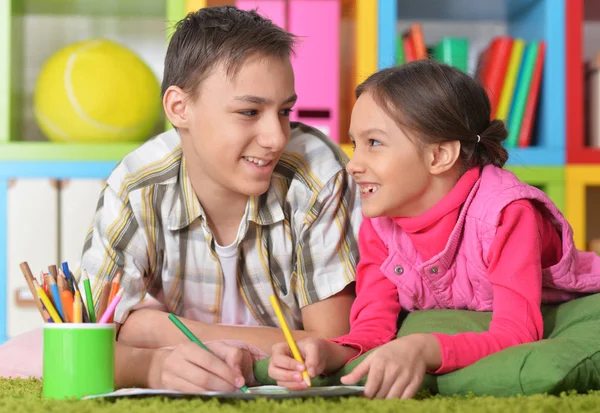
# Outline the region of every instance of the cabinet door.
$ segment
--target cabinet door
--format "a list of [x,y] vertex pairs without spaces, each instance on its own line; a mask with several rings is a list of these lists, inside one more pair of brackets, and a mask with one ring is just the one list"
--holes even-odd
[[288,30],[299,37],[299,41],[293,63],[295,74],[295,88],[299,97],[291,119],[303,122],[320,129],[334,141],[339,142],[339,54],[340,4],[339,0],[324,0],[320,1],[306,0],[290,0],[289,7],[289,19]]
[[59,200],[60,204],[59,215],[59,225],[60,235],[59,256],[60,262],[68,261],[70,270],[74,272],[80,263],[84,241],[88,231],[91,227],[92,222],[97,205],[100,192],[104,186],[105,181],[100,179],[69,179],[60,182]]
[[10,181],[8,187],[7,219],[7,334],[9,338],[43,325],[43,321],[35,304],[19,266],[20,262],[27,261],[34,275],[39,281],[39,275],[41,270],[47,271],[48,265],[58,264],[58,196],[57,181],[50,179],[16,179]]
[[236,5],[239,9],[248,10],[257,9],[257,13],[271,20],[276,25],[284,29],[287,27],[286,20],[286,9],[285,0],[237,0]]

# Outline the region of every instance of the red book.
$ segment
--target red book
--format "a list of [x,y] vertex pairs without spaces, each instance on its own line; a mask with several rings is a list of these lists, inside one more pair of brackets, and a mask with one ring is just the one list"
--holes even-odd
[[500,98],[509,61],[513,43],[512,37],[502,36],[494,39],[488,49],[485,65],[482,69],[482,77],[480,80],[487,92],[491,103],[491,119],[495,118],[497,108]]
[[419,23],[415,23],[410,26],[409,32],[414,46],[415,58],[417,60],[428,59],[427,51],[425,43],[421,25]]
[[539,44],[538,53],[535,62],[534,70],[532,76],[530,88],[525,106],[521,128],[518,140],[518,147],[525,147],[529,146],[531,142],[531,138],[541,86],[545,52],[545,42],[541,41]]
[[410,34],[405,34],[403,37],[403,42],[405,57],[406,62],[411,62],[416,60],[414,46],[413,42],[411,38]]

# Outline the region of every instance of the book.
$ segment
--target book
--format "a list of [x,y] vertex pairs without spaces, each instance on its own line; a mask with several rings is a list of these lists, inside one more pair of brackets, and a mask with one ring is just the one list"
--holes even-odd
[[517,145],[522,123],[525,108],[529,92],[539,46],[538,42],[531,42],[526,48],[522,62],[520,71],[509,116],[508,125],[508,136],[506,143],[506,147],[516,147]]
[[513,39],[506,36],[495,37],[481,58],[481,63],[478,72],[478,77],[488,94],[491,105],[491,119],[499,117],[502,95],[506,86],[506,81],[508,74],[509,63],[512,57],[513,47]]
[[320,397],[324,398],[333,397],[362,396],[364,390],[364,386],[334,386],[312,387],[302,390],[289,390],[283,387],[277,386],[258,386],[256,387],[249,387],[249,391],[245,393],[241,391],[229,392],[223,392],[209,391],[197,393],[188,393],[169,390],[136,388],[125,388],[117,390],[113,392],[103,394],[86,396],[81,399],[85,400],[101,398],[108,399],[135,397],[162,397],[175,398],[234,399],[249,400],[258,398],[281,399],[299,398]]
[[435,60],[448,64],[457,68],[466,73],[468,69],[468,52],[469,42],[467,38],[453,37],[444,37],[435,47],[433,50],[433,56]]
[[525,44],[524,40],[520,39],[514,39],[510,55],[505,77],[501,91],[500,99],[498,105],[496,115],[495,117],[506,122],[508,121],[509,113],[513,99],[516,84],[522,60]]
[[539,45],[529,91],[523,117],[521,128],[519,135],[518,142],[518,147],[526,147],[530,145],[535,121],[541,87],[545,53],[545,42],[541,41]]
[[427,59],[428,57],[427,49],[425,44],[424,39],[422,28],[419,23],[413,23],[409,29],[408,36],[411,40],[414,48],[415,60]]

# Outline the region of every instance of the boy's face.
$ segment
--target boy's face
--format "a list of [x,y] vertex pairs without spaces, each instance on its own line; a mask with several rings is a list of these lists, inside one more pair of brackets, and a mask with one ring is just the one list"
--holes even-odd
[[185,127],[181,130],[183,151],[190,166],[190,171],[202,187],[194,190],[215,191],[217,196],[227,193],[235,195],[255,196],[262,194],[268,190],[272,173],[290,136],[289,113],[296,100],[293,71],[289,59],[251,55],[234,78],[229,78],[223,68],[219,66],[201,82],[196,100],[185,104]]

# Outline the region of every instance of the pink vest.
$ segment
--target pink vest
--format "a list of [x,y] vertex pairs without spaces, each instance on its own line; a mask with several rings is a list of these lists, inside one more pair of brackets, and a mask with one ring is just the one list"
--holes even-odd
[[440,308],[491,311],[493,301],[492,286],[487,277],[489,249],[496,233],[501,212],[508,204],[520,199],[530,199],[552,219],[562,235],[563,255],[558,264],[542,270],[543,281],[542,302],[547,303],[563,302],[589,292],[600,292],[600,257],[594,253],[577,251],[574,244],[571,227],[553,202],[540,190],[518,180],[512,172],[491,165],[483,168],[480,177],[471,190],[462,208],[457,222],[443,251],[429,260],[422,261],[407,234],[389,217],[372,218],[373,227],[389,250],[388,256],[381,266],[381,271],[397,286],[401,306],[407,310]]

